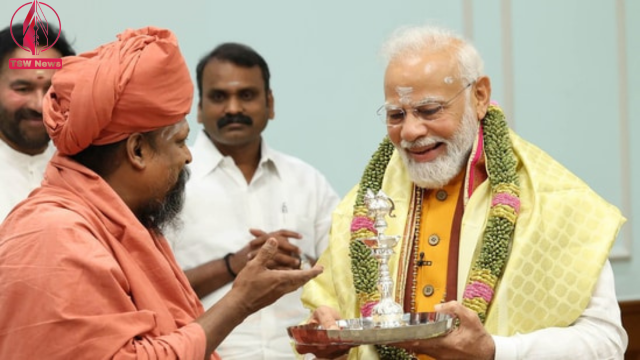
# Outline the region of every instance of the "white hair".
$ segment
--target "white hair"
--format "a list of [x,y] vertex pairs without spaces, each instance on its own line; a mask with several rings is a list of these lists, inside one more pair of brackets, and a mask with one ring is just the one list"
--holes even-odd
[[475,80],[484,75],[484,63],[477,50],[472,44],[450,30],[443,28],[429,25],[427,26],[419,26],[403,27],[396,30],[385,42],[382,47],[381,52],[388,62],[400,56],[441,50],[451,46],[455,50],[458,63],[459,76],[466,82],[470,82]]

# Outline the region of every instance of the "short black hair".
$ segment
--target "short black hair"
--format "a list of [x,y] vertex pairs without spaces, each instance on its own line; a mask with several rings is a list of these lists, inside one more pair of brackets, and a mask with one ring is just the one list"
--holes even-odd
[[[19,23],[5,28],[0,31],[0,57],[1,65],[7,62],[10,53],[19,47],[14,40],[14,39],[20,43],[22,43],[23,37],[23,24]],[[63,56],[77,55],[67,40],[63,32],[60,32],[60,35],[58,39],[52,47],[52,48],[57,50]],[[49,33],[57,34],[59,29],[49,24]],[[39,27],[37,29],[37,34],[42,38],[46,38],[43,29]]]
[[197,84],[199,99],[200,103],[202,100],[203,84],[202,86],[204,68],[212,60],[228,61],[238,66],[250,68],[258,65],[261,70],[266,94],[270,89],[270,74],[268,66],[263,57],[253,49],[246,45],[238,43],[222,43],[205,56],[201,58],[197,65],[196,70]]

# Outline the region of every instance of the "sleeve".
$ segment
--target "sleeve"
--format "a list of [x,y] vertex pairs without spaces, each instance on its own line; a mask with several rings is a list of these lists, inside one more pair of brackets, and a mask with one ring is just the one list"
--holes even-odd
[[623,359],[628,340],[627,334],[622,326],[620,311],[615,293],[614,278],[610,263],[607,261],[604,265],[588,306],[574,324],[565,328],[549,328],[540,330],[527,334],[519,334],[509,337],[493,336],[496,350],[495,360],[530,360],[545,359],[549,360],[572,359],[590,360]]

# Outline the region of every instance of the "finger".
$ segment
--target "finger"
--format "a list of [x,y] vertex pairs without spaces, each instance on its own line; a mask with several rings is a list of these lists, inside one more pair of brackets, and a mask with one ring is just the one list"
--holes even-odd
[[269,237],[265,235],[265,236],[258,237],[254,239],[249,242],[249,246],[253,249],[261,248]]
[[300,248],[296,246],[289,242],[287,238],[279,237],[275,237],[278,242],[278,247],[280,252],[284,253],[295,254],[300,254],[301,252]]
[[302,239],[302,235],[300,233],[293,231],[284,229],[280,229],[271,235],[282,236],[289,238]]
[[320,275],[323,271],[323,266],[317,265],[310,269],[300,270],[284,270],[280,271],[280,275],[284,276],[288,280],[282,282],[283,287],[287,293],[297,289],[312,279]]
[[435,311],[448,314],[455,318],[455,327],[458,329],[461,323],[469,323],[475,320],[477,321],[478,319],[477,313],[465,307],[460,303],[456,301],[451,301],[443,304],[439,304],[435,306]]
[[301,265],[302,261],[300,257],[298,256],[291,255],[291,253],[285,253],[279,252],[273,257],[273,261],[280,267],[285,267],[291,269],[299,269]]
[[262,266],[266,267],[267,263],[274,257],[278,250],[278,244],[276,240],[270,237],[263,246],[259,250],[255,257],[255,261]]
[[448,314],[453,316],[457,316],[458,312],[464,307],[461,304],[454,300],[455,301],[451,301],[444,303],[435,305],[435,310],[436,312]]
[[338,312],[334,309],[327,306],[320,306],[315,310],[314,314],[314,318],[323,328],[328,329],[339,329],[339,327],[336,322],[341,318]]
[[256,237],[260,237],[266,235],[267,235],[267,233],[259,229],[249,229],[249,231],[252,235]]

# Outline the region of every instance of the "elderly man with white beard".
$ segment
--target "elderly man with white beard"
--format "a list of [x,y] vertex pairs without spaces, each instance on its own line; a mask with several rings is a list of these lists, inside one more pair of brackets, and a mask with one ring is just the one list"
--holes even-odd
[[389,131],[363,173],[361,182],[345,197],[334,213],[329,246],[318,262],[326,271],[305,286],[301,301],[313,311],[309,321],[331,329],[339,318],[367,317],[380,298],[377,280],[377,263],[361,240],[377,234],[365,204],[366,190],[382,191],[395,202],[394,217],[388,217],[387,234],[402,235],[388,266],[394,281],[393,298],[408,312],[442,312],[456,317],[454,330],[441,337],[386,345],[338,346],[296,346],[299,354],[313,354],[319,358],[393,359],[622,359],[628,340],[621,323],[612,270],[606,257],[624,220],[622,214],[551,157],[509,130],[502,110],[491,100],[491,82],[483,71],[483,60],[471,44],[445,29],[429,27],[404,28],[389,39],[382,50],[389,58],[384,80],[385,104],[377,111]]

